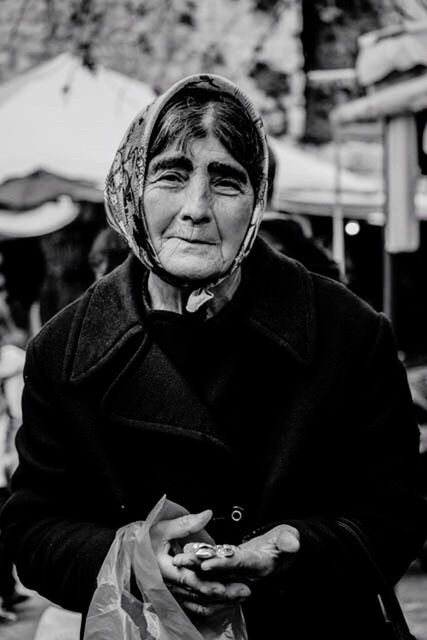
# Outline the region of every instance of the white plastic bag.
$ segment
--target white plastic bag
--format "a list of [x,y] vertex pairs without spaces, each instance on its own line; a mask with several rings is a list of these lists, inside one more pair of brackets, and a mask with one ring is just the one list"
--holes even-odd
[[[151,543],[150,530],[153,525],[160,521],[179,517],[188,513],[184,508],[168,500],[164,496],[152,510],[145,521],[133,523],[122,528],[118,531],[102,566],[97,579],[97,586],[89,608],[85,629],[84,640],[247,640],[246,628],[241,608],[235,607],[220,615],[195,623],[191,621],[164,583],[158,565]],[[130,593],[130,580],[132,566],[143,598],[142,603]],[[213,542],[207,533],[203,532],[197,539]]]
[[82,615],[56,606],[49,606],[44,611],[38,623],[35,635],[33,640],[79,640]]

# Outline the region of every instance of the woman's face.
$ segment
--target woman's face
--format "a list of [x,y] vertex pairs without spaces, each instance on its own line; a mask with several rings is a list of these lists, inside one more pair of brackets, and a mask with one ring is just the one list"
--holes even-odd
[[242,242],[249,224],[254,204],[254,193],[246,170],[235,160],[215,137],[209,136],[189,143],[185,151],[180,150],[177,143],[151,159],[148,168],[144,196],[144,206],[148,230],[156,252],[163,268],[171,275],[191,281],[214,279],[229,268]]

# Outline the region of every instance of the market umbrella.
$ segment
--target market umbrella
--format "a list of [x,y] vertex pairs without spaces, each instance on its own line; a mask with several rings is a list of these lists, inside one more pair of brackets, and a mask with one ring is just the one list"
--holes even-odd
[[78,206],[67,196],[63,196],[56,202],[47,202],[36,208],[20,213],[0,209],[0,240],[7,239],[28,238],[47,235],[64,227],[72,222],[77,218],[79,211]]
[[61,196],[66,195],[76,202],[80,201],[97,203],[103,200],[102,190],[88,181],[65,178],[43,170],[39,170],[21,178],[11,178],[0,184],[0,208],[4,208],[17,211],[22,211],[38,207],[44,203],[55,201]]

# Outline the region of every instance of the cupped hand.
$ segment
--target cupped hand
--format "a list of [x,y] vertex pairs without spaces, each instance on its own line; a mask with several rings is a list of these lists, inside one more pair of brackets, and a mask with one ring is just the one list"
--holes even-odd
[[[184,609],[191,613],[207,617],[214,615],[239,604],[249,596],[251,592],[247,585],[237,581],[225,583],[208,575],[195,571],[193,567],[181,566],[174,564],[174,549],[178,546],[177,542],[193,544],[187,540],[197,540],[200,533],[212,517],[212,511],[207,510],[197,514],[192,514],[169,520],[161,521],[152,527],[150,534],[152,544],[164,582]],[[198,540],[203,540],[201,534]]]
[[294,559],[300,547],[298,530],[291,526],[283,524],[275,527],[262,535],[255,537],[239,546],[234,548],[234,555],[230,557],[215,557],[204,560],[196,557],[193,543],[186,544],[183,553],[176,555],[173,559],[173,564],[180,569],[186,568],[191,569],[201,575],[213,576],[217,579],[227,579],[247,581],[252,582],[269,576]]

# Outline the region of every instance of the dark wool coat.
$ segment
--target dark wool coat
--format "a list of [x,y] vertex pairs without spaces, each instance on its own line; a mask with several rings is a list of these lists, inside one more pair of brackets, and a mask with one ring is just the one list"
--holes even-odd
[[[141,308],[143,268],[134,257],[92,287],[78,300],[50,321],[29,345],[25,375],[24,421],[17,438],[21,464],[13,479],[13,495],[3,512],[1,524],[23,583],[64,607],[84,612],[90,600],[98,570],[119,526],[144,517],[164,493],[193,512],[212,507],[216,520],[209,529],[219,542],[238,541],[285,521],[300,530],[301,548],[294,562],[256,587],[245,609],[250,639],[381,638],[374,580],[336,520],[343,517],[357,522],[367,536],[386,575],[394,582],[401,576],[418,551],[426,530],[426,507],[416,489],[418,439],[405,372],[398,359],[388,321],[338,283],[306,271],[300,264],[274,253],[260,240],[243,266],[245,292],[240,321],[250,355],[255,343],[271,355],[271,367],[253,373],[253,385],[241,394],[264,421],[243,439],[249,443],[250,466],[228,443],[215,419],[161,350],[146,335]],[[271,395],[255,393],[264,378],[270,381]],[[243,516],[239,522],[231,517],[237,505]]]

